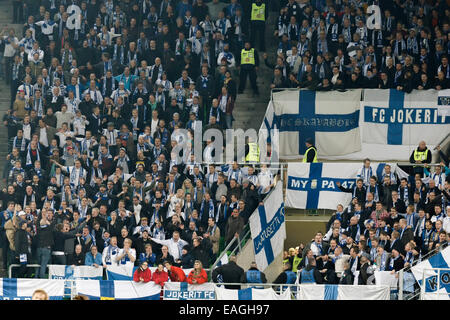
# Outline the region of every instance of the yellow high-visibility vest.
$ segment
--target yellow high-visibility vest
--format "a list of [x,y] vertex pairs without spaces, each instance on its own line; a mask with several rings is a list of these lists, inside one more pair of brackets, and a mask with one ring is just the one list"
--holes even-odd
[[252,142],[248,144],[249,148],[249,151],[245,159],[246,162],[252,162],[256,163],[259,162],[259,154],[260,152],[259,147],[257,143]]
[[314,150],[315,154],[313,161],[314,162],[318,162],[317,157],[317,149],[314,147],[312,146],[308,148],[305,153],[303,157],[303,163],[309,162],[307,160],[308,151],[309,153],[312,150]]
[[263,3],[259,6],[255,3],[252,4],[251,17],[251,21],[265,21],[265,3]]
[[241,65],[244,64],[256,65],[255,64],[255,55],[254,48],[253,48],[249,50],[245,50],[245,48],[241,50]]
[[417,148],[414,152],[414,160],[416,161],[420,161],[424,162],[427,158],[428,152],[430,150],[426,149],[425,151],[418,151]]

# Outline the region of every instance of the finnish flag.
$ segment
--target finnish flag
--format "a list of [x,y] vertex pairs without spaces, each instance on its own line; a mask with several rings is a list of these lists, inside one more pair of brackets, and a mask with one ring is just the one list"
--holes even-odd
[[0,281],[0,300],[31,300],[33,294],[35,290],[40,289],[44,290],[49,296],[49,300],[62,300],[65,294],[65,280],[32,279],[1,278]]
[[450,131],[450,117],[447,112],[442,112],[442,104],[447,102],[449,97],[441,95],[439,91],[433,90],[414,90],[410,94],[394,89],[387,90],[377,89],[365,89],[361,114],[363,130],[363,143],[388,145],[397,146],[416,146],[418,142],[424,140],[428,146],[433,146],[439,143]]
[[361,140],[359,127],[361,90],[349,90],[344,93],[340,92],[319,92],[304,90],[273,92],[273,101],[269,104],[261,129],[268,129],[278,128],[279,132],[279,146],[280,158],[297,158],[306,151],[305,141],[311,138],[319,151],[320,156],[332,156],[343,155],[356,152],[361,150]]
[[[345,204],[350,202],[352,198],[352,193],[341,192],[337,184],[339,182],[343,188],[351,189],[355,186],[358,173],[361,171],[362,165],[357,163],[289,163],[288,168],[288,174],[286,194],[286,206],[291,208],[308,209],[330,209],[334,210],[338,204]],[[372,163],[373,174],[381,181],[383,176],[386,163]],[[399,178],[408,177],[408,175],[395,164],[390,164],[392,172],[396,173]]]
[[[422,298],[426,300],[450,300],[450,247],[447,247],[430,258],[417,264],[411,268],[411,270],[416,280],[422,288]],[[439,274],[438,269],[441,269]]]
[[284,241],[286,237],[284,204],[282,190],[282,184],[278,183],[272,192],[265,200],[264,205],[260,205],[251,216],[249,220],[250,224],[251,234],[253,241],[256,262],[260,270],[264,271],[284,249]]
[[76,286],[77,294],[85,295],[92,300],[159,300],[160,298],[161,286],[156,284],[153,282],[143,283],[139,283],[132,281],[95,280],[76,280]]

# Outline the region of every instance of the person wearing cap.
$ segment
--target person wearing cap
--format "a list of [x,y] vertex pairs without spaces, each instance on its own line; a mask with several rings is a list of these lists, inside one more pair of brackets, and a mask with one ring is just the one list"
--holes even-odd
[[317,150],[315,146],[312,138],[307,138],[305,143],[306,149],[306,150],[303,157],[303,163],[307,163],[318,162],[317,157]]

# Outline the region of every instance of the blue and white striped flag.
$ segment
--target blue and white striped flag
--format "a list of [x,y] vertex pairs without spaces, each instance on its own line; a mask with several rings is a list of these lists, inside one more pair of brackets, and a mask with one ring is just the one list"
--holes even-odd
[[160,298],[161,286],[156,284],[153,282],[143,283],[139,283],[132,281],[95,280],[75,280],[77,294],[86,295],[92,300],[159,300]]

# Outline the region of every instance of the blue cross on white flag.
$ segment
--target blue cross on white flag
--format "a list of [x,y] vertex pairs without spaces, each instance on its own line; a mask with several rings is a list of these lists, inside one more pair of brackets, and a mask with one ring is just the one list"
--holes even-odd
[[[450,300],[450,246],[430,258],[417,264],[411,268],[413,274],[419,284],[422,288],[422,298],[428,300]],[[425,282],[425,288],[423,288],[423,282]],[[442,269],[439,274],[438,269]]]
[[159,300],[161,290],[161,286],[154,283],[155,282],[140,283],[132,281],[101,280],[76,280],[76,289],[78,294],[82,294],[87,296],[92,300]]
[[44,290],[49,296],[49,300],[62,300],[65,294],[64,289],[65,280],[32,279],[3,278],[4,279],[0,279],[0,300],[31,300],[33,294],[35,290],[40,289]]
[[282,184],[278,183],[273,191],[265,200],[264,205],[259,206],[252,215],[249,220],[255,255],[255,260],[259,269],[263,271],[268,267],[283,250],[284,246],[284,241],[286,237],[284,207],[282,188]]
[[393,89],[388,90],[376,89],[364,89],[363,110],[363,143],[390,145],[411,145],[416,146],[420,140],[424,140],[430,146],[438,144],[450,131],[450,115],[439,112],[438,106],[442,105],[446,99],[435,90],[416,90],[408,94],[404,92]]
[[344,93],[340,92],[318,92],[306,90],[286,91],[273,93],[273,103],[269,105],[261,129],[270,129],[277,128],[279,132],[279,146],[280,158],[298,157],[306,151],[305,143],[308,138],[312,139],[318,149],[321,156],[334,155],[343,155],[361,150],[361,142],[359,126],[359,114],[361,94],[361,90],[349,90]]

